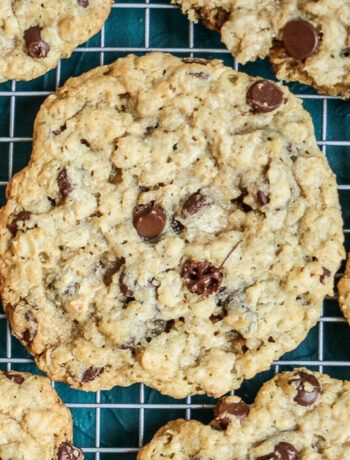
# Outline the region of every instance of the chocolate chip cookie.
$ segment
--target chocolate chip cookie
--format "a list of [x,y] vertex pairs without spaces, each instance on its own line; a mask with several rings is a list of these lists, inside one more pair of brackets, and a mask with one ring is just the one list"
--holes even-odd
[[299,344],[319,318],[323,297],[333,292],[333,277],[343,256],[343,232],[335,180],[325,158],[317,146],[310,117],[297,99],[285,87],[236,72],[217,61],[182,59],[158,52],[141,57],[129,56],[70,80],[43,104],[35,124],[33,156],[28,167],[12,179],[7,191],[8,203],[0,214],[0,279],[3,301],[13,332],[34,356],[38,366],[52,378],[89,391],[142,382],[176,398],[203,392],[219,396],[271,365],[272,361]]
[[221,33],[221,37],[223,42],[241,64],[269,56],[278,79],[290,81],[298,81],[315,87],[318,92],[350,98],[350,0],[303,0],[263,0],[173,0],[173,2],[179,4],[192,21],[200,20],[208,27]]
[[0,400],[0,430],[1,434],[0,447],[0,456],[2,460],[20,459],[25,460],[83,460],[84,457],[82,451],[71,443],[72,437],[72,419],[70,411],[63,404],[47,378],[32,375],[32,374],[13,371],[5,372],[0,370],[0,388],[2,396]]
[[215,413],[215,420],[209,425],[204,425],[196,421],[177,420],[160,429],[151,442],[139,452],[138,460],[178,459],[185,460],[203,459],[218,460],[273,460],[348,459],[350,454],[350,423],[349,419],[350,395],[350,383],[338,380],[304,369],[298,369],[291,372],[286,372],[278,375],[263,386],[252,405],[248,405],[237,396],[230,396],[219,401]]
[[0,17],[0,82],[10,79],[19,80],[30,80],[43,74],[55,67],[60,59],[69,57],[76,46],[86,41],[101,29],[111,9],[112,0],[1,0]]

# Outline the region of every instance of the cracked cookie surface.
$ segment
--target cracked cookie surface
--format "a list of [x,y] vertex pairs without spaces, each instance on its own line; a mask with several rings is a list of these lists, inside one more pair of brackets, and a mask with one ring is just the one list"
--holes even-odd
[[269,56],[278,79],[290,81],[298,81],[315,87],[318,92],[350,98],[350,0],[200,0],[173,0],[173,2],[179,4],[192,21],[200,20],[209,28],[219,31],[223,42],[240,63],[244,63]]
[[13,459],[22,460],[83,460],[83,452],[71,444],[72,436],[72,419],[70,411],[64,405],[51,385],[49,379],[27,373],[12,371],[0,371],[0,388],[2,396],[0,402],[0,456],[2,460],[9,460]]
[[43,74],[55,67],[60,59],[69,57],[76,47],[87,40],[101,29],[111,9],[112,0],[2,0],[0,11],[0,82],[11,79],[16,80],[30,80]]
[[176,398],[203,392],[219,396],[271,365],[272,361],[298,345],[318,319],[324,296],[333,292],[333,277],[343,257],[343,232],[335,179],[316,142],[310,117],[297,99],[284,87],[236,72],[217,61],[183,60],[167,54],[155,53],[141,57],[129,56],[70,80],[43,104],[35,124],[33,153],[29,166],[13,178],[7,190],[8,203],[0,212],[0,277],[4,307],[14,333],[34,356],[38,366],[52,378],[89,391],[142,382]]
[[350,383],[334,379],[318,373],[313,373],[306,369],[297,369],[292,372],[286,372],[278,375],[264,385],[258,394],[253,404],[249,406],[237,396],[226,397],[219,401],[215,413],[215,418],[211,425],[204,425],[197,421],[176,420],[161,428],[150,443],[139,452],[138,460],[168,459],[181,460],[300,460],[347,460],[350,455],[350,425],[348,416],[350,403]]

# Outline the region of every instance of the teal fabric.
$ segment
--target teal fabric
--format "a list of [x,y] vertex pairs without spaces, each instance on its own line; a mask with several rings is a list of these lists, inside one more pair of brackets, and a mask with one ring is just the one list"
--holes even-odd
[[[139,422],[142,415],[139,409],[128,408],[127,404],[138,404],[140,400],[140,385],[135,385],[126,389],[116,388],[111,391],[101,393],[100,426],[100,444],[101,448],[137,449],[139,442]],[[104,62],[109,63],[121,56],[128,54],[128,48],[143,48],[145,31],[145,8],[131,8],[131,3],[143,5],[143,0],[124,1],[123,8],[114,8],[106,25],[105,45],[119,50],[104,52]],[[158,48],[176,49],[175,55],[188,56],[189,38],[189,23],[177,8],[154,8],[158,5],[169,5],[166,0],[151,0],[149,45],[150,49]],[[304,106],[312,115],[318,141],[322,140],[322,111],[327,108],[327,141],[350,141],[350,102],[329,98],[325,101],[319,97],[315,99],[305,99]],[[23,93],[15,97],[15,137],[31,137],[34,118],[45,96],[24,94],[29,91],[55,91],[56,69],[46,75],[31,82],[16,83],[16,90]],[[324,322],[324,360],[330,361],[322,370],[334,377],[350,379],[350,367],[337,365],[336,360],[350,360],[350,329],[346,323]],[[144,394],[144,426],[145,442],[149,441],[157,429],[169,420],[186,416],[185,408],[166,408],[165,404],[185,404],[187,401],[177,401],[146,388]],[[194,28],[194,48],[201,51],[193,53],[198,57],[223,59],[227,65],[234,66],[233,59],[220,42],[218,34],[209,31],[197,24]],[[96,446],[96,408],[74,407],[73,411],[75,428],[75,443],[88,449]],[[78,75],[100,64],[100,54],[96,52],[86,52],[76,51],[70,59],[62,62],[60,85],[70,76]],[[350,146],[338,145],[326,146],[326,154],[340,185],[350,184]],[[313,361],[319,359],[319,325],[308,334],[307,339],[296,349],[283,357],[281,361]],[[0,85],[0,137],[10,137],[10,111],[11,97],[7,92],[11,91],[11,81]],[[57,391],[66,403],[77,404],[92,404],[96,402],[96,394],[74,391],[63,384],[56,384]],[[243,383],[238,393],[248,401],[252,401],[261,384],[274,374],[275,368]],[[13,173],[21,170],[28,162],[31,150],[31,141],[14,142],[14,154]],[[191,417],[208,422],[212,415],[212,409],[204,407],[215,402],[210,397],[192,397],[192,403],[204,406],[192,410]],[[271,68],[266,60],[238,67],[247,73],[274,79]],[[0,142],[0,184],[9,180],[9,142]],[[346,228],[350,228],[350,190],[340,190],[340,196]],[[0,348],[1,368],[6,369],[6,321],[0,318]],[[324,316],[342,317],[335,299],[326,299],[324,307]],[[125,460],[134,459],[136,454],[125,452],[101,453],[100,460],[120,459]],[[12,342],[12,358],[30,358],[23,347],[13,337]],[[292,83],[290,87],[294,94],[311,96],[316,94],[312,88]],[[11,368],[39,372],[32,363],[19,364],[15,362]],[[100,36],[98,35],[81,47],[100,47]],[[5,201],[5,183],[0,188],[0,199],[2,205]],[[110,404],[124,404],[124,408],[105,407]],[[94,453],[86,453],[87,460],[97,458]],[[287,365],[279,365],[281,371],[292,367]],[[217,53],[205,51],[209,48],[216,49]]]

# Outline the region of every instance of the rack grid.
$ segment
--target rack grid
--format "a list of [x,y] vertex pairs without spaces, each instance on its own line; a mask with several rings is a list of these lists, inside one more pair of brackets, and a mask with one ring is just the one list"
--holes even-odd
[[[41,102],[70,76],[79,74],[93,67],[114,61],[118,57],[132,52],[140,54],[151,51],[166,51],[182,56],[194,56],[223,59],[227,64],[251,74],[273,79],[269,65],[264,61],[242,66],[238,65],[221,43],[215,33],[206,30],[203,26],[190,24],[181,14],[178,8],[164,0],[126,0],[113,5],[111,16],[100,33],[86,44],[76,49],[71,59],[61,62],[55,70],[32,82],[7,82],[0,85],[0,204],[5,203],[5,188],[13,174],[24,167],[30,156],[33,120]],[[142,385],[135,385],[126,389],[116,388],[108,392],[86,393],[73,390],[62,384],[56,382],[55,387],[64,401],[72,409],[75,425],[75,443],[83,447],[87,460],[134,459],[139,448],[150,440],[155,431],[167,421],[180,417],[195,418],[204,421],[210,420],[215,401],[207,396],[190,397],[184,400],[176,400],[162,395]],[[324,371],[335,377],[350,379],[350,330],[340,312],[336,296],[326,298],[322,316],[318,324],[299,347],[274,363],[272,369],[244,383],[238,393],[248,401],[252,401],[260,385],[276,372],[297,366],[305,366],[314,370]],[[348,246],[350,231],[350,122],[350,103],[335,97],[319,95],[308,87],[291,83],[291,90],[304,100],[305,107],[313,117],[318,142],[337,176],[339,193],[344,215],[346,245]],[[31,358],[11,335],[5,315],[0,313],[0,368],[24,370],[38,372]]]

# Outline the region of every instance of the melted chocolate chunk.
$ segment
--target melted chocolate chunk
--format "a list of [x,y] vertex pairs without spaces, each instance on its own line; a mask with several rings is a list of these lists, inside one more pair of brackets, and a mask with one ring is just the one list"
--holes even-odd
[[282,104],[283,100],[283,93],[275,83],[265,80],[260,80],[253,84],[248,90],[246,98],[248,105],[250,105],[254,113],[267,113],[272,111],[278,108]]
[[70,181],[68,176],[66,168],[64,168],[59,174],[57,178],[57,179],[59,190],[61,194],[64,198],[68,196],[72,191],[73,189]]
[[24,317],[28,324],[28,326],[25,330],[22,335],[22,340],[27,344],[31,344],[32,342],[35,338],[37,334],[38,330],[38,322],[34,316],[30,311],[29,311],[25,313]]
[[161,206],[152,202],[145,205],[139,205],[134,212],[133,220],[133,224],[139,235],[145,238],[154,238],[160,235],[164,228],[166,223],[166,216],[164,211]]
[[120,290],[127,298],[132,299],[133,297],[133,291],[126,285],[124,281],[125,275],[124,271],[123,273],[121,273],[119,280],[119,286]]
[[187,199],[183,205],[183,208],[184,214],[188,214],[192,215],[196,213],[202,208],[208,205],[206,197],[199,192],[201,191],[197,191],[197,192],[193,194]]
[[14,382],[19,385],[21,385],[25,380],[23,376],[22,375],[13,373],[5,372],[4,375],[10,380]]
[[41,35],[42,28],[37,26],[36,27],[32,27],[28,29],[24,32],[24,37],[28,54],[34,58],[45,58],[49,51],[50,47],[46,42],[42,40]]
[[331,271],[324,267],[321,268],[323,268],[323,272],[320,276],[320,281],[323,285],[325,281],[325,280],[329,278],[331,275],[332,274]]
[[300,19],[294,20],[287,23],[284,27],[282,35],[282,40],[287,52],[289,56],[299,60],[303,60],[315,54],[317,50],[320,38],[318,32],[310,22]]
[[176,218],[172,218],[171,223],[171,227],[175,233],[181,233],[185,228],[185,227],[180,221],[175,219]]
[[107,267],[105,272],[103,276],[103,281],[104,283],[107,287],[111,285],[113,278],[114,274],[117,273],[120,269],[125,263],[125,258],[123,257],[119,257],[121,258],[118,258]]
[[297,390],[297,394],[294,399],[296,403],[302,406],[310,406],[315,402],[319,395],[321,391],[321,387],[316,377],[311,374],[307,374],[306,372],[300,371],[293,378],[289,380],[289,383],[294,385]]
[[74,446],[71,442],[68,441],[64,441],[60,446],[58,450],[58,460],[82,460],[84,459],[84,455],[81,449]]
[[31,215],[31,213],[27,211],[22,211],[18,213],[8,225],[7,227],[14,236],[15,236],[19,229],[18,228],[18,223],[23,222],[24,222],[30,219]]
[[110,175],[108,179],[108,182],[113,184],[116,185],[121,183],[122,181],[122,170],[114,165],[112,165]]
[[228,416],[233,414],[241,423],[245,420],[249,414],[250,410],[249,406],[245,402],[241,400],[233,403],[232,398],[228,397],[220,400],[217,405],[215,411],[215,420],[219,423],[222,428],[226,429],[230,423],[232,419]]
[[274,450],[275,451],[271,453],[257,458],[257,460],[299,460],[300,456],[298,452],[293,445],[287,442],[280,442],[275,446]]
[[104,367],[98,368],[91,367],[87,369],[83,373],[81,381],[84,383],[89,382],[94,380],[102,374],[104,370]]
[[84,7],[82,8],[87,8],[89,5],[89,0],[77,0],[79,6]]
[[219,268],[216,267],[205,259],[205,261],[187,260],[183,266],[181,275],[187,288],[191,293],[209,295],[218,291],[222,282],[223,276]]

